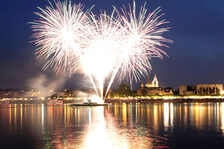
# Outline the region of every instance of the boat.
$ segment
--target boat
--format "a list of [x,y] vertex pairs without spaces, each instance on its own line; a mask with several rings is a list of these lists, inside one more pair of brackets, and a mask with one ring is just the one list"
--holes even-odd
[[78,103],[76,104],[71,104],[68,106],[108,106],[111,104],[107,103],[101,103],[103,104],[99,103]]
[[92,102],[89,100],[86,102],[80,103],[70,104],[70,106],[108,106],[112,104],[106,103],[102,103]]

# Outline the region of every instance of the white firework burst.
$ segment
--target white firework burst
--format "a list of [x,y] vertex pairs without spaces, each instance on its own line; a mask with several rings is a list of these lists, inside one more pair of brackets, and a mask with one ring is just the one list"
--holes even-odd
[[80,66],[80,57],[82,45],[85,43],[83,31],[85,31],[85,27],[87,22],[88,22],[88,18],[86,14],[83,10],[83,4],[73,5],[72,6],[71,1],[67,2],[67,1],[63,2],[57,1],[55,4],[55,8],[50,2],[50,6],[47,6],[45,10],[39,8],[40,12],[34,13],[39,16],[40,19],[33,22],[32,28],[34,32],[33,37],[35,39],[34,42],[38,47],[36,52],[39,56],[43,57],[48,60],[43,68],[45,69],[49,67],[53,67],[57,73],[60,69],[67,70],[71,73],[74,73]]

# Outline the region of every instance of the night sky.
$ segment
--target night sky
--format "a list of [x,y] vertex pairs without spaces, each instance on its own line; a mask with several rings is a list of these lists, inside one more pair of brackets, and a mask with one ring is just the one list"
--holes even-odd
[[[152,69],[151,76],[152,76],[156,73],[161,85],[164,87],[171,86],[175,88],[182,84],[187,84],[192,85],[202,83],[224,83],[224,24],[224,0],[147,0],[147,5],[148,11],[152,11],[161,5],[162,11],[166,13],[165,17],[170,23],[171,30],[165,34],[165,37],[173,40],[174,44],[168,44],[170,48],[163,48],[169,56],[161,60],[157,58],[153,58],[151,61],[153,70]],[[43,85],[51,84],[60,80],[60,81],[54,85],[63,88],[82,88],[90,85],[85,81],[89,78],[84,78],[79,75],[75,75],[70,78],[63,74],[56,75],[51,69],[44,71],[42,69],[43,64],[36,59],[34,54],[35,46],[30,42],[32,33],[30,22],[38,18],[33,12],[38,11],[37,6],[43,8],[48,4],[48,0],[11,0],[13,1],[3,0],[0,5],[0,25],[1,29],[0,34],[0,48],[1,52],[0,57],[0,88],[23,88],[30,87],[30,84],[38,83],[39,78],[43,79]],[[92,5],[96,5],[93,9],[94,13],[99,14],[100,9],[110,12],[112,11],[112,4],[118,8],[133,2],[130,0],[76,0],[75,3],[80,2],[84,4],[86,9],[91,7]],[[145,0],[136,0],[137,6],[144,4]],[[134,88],[138,87],[139,83],[134,83]]]

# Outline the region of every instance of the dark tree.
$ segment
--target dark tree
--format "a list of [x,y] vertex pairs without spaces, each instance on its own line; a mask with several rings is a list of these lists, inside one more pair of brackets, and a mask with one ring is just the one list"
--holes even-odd
[[146,96],[148,91],[148,89],[144,88],[141,90],[141,95],[144,96]]
[[51,99],[53,99],[57,98],[57,94],[53,94],[52,96],[51,94]]
[[132,92],[129,85],[124,84],[120,84],[122,85],[119,85],[119,87],[117,91],[117,93],[120,95],[118,96],[124,97],[133,95],[132,94]]

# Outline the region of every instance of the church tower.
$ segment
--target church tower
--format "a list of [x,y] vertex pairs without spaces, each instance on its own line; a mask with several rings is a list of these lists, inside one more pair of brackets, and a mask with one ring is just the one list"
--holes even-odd
[[150,78],[149,76],[145,85],[147,88],[152,87],[152,83]]
[[156,73],[152,82],[152,87],[159,87],[159,82],[157,78]]

